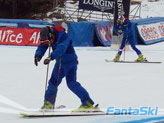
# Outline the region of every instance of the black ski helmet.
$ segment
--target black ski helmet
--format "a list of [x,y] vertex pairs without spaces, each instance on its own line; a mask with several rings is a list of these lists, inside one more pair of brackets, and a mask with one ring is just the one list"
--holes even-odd
[[50,41],[52,36],[53,30],[53,29],[48,26],[44,27],[43,27],[40,32],[40,41],[50,40],[48,41]]

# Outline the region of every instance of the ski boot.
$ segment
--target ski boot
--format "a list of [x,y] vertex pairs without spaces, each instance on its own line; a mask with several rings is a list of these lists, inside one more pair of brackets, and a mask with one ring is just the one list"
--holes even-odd
[[113,62],[115,62],[119,61],[120,57],[120,55],[118,53],[113,60]]
[[82,105],[77,109],[76,109],[71,112],[89,112],[94,110],[94,108],[93,104],[92,104],[87,100],[86,104],[87,102],[87,106]]
[[147,59],[142,56],[144,55],[140,54],[138,55],[139,57],[134,61],[137,62],[147,62]]
[[42,107],[41,106],[41,111],[45,112],[48,111],[54,110],[54,106],[51,102],[47,101],[44,101],[44,103]]

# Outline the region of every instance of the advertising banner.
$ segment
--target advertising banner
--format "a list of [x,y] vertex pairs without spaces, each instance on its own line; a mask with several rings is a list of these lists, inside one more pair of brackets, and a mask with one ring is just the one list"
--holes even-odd
[[96,25],[96,32],[97,36],[102,44],[105,46],[110,46],[111,44],[112,39],[112,35],[113,23],[110,23],[106,25]]
[[40,44],[40,29],[36,29],[24,28],[9,28],[4,27],[0,28],[0,45],[16,45],[23,46],[27,45],[36,46]]
[[114,13],[114,2],[115,4],[114,0],[79,0],[79,9],[89,10],[96,11],[106,12],[110,13]]
[[138,25],[137,28],[140,36],[142,40],[145,44],[149,44],[158,42],[164,40],[164,22],[160,22],[151,24],[143,25]]

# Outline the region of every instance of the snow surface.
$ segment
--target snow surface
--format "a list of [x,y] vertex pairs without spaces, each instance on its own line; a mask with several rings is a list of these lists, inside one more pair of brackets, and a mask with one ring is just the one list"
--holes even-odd
[[[78,80],[89,92],[95,103],[99,103],[101,108],[105,108],[113,106],[123,108],[134,107],[139,108],[143,106],[159,107],[160,111],[164,111],[164,101],[163,97],[164,91],[164,46],[164,42],[145,46],[137,46],[148,60],[153,61],[161,61],[161,64],[130,64],[106,63],[103,59],[113,59],[117,51],[107,47],[75,47],[79,60],[78,73]],[[43,64],[43,59],[37,68],[34,64],[33,59],[36,47],[29,47],[6,46],[0,45],[0,115],[0,123],[37,123],[35,122],[44,123],[66,123],[64,122],[73,123],[118,123],[122,122],[131,123],[147,123],[161,121],[160,123],[164,122],[164,115],[162,114],[155,116],[105,116],[75,117],[31,119],[27,119],[21,118],[18,114],[23,110],[29,110],[39,108],[43,103],[44,92],[46,76],[46,66]],[[68,109],[76,109],[80,104],[80,100],[67,88],[65,78],[59,87],[56,105],[66,105]],[[142,0],[141,18],[163,16],[164,8],[164,0],[160,0],[159,2],[146,2],[149,0]],[[135,60],[137,56],[134,51],[130,50],[125,53],[125,60]],[[55,61],[50,64],[49,77],[50,75]],[[121,58],[124,59],[124,53]]]
[[[95,103],[99,103],[101,108],[105,108],[113,106],[117,108],[119,107],[122,108],[134,107],[139,108],[143,106],[159,107],[162,111],[164,108],[163,97],[164,89],[164,57],[164,42],[160,43],[146,46],[137,46],[143,53],[146,58],[151,61],[159,61],[163,62],[163,63],[159,64],[132,64],[110,63],[106,63],[103,59],[113,59],[117,51],[112,49],[108,47],[75,47],[76,51],[79,58],[78,75],[78,80],[89,92]],[[113,123],[126,121],[139,120],[145,118],[149,120],[151,116],[136,116],[138,117],[130,116],[109,116],[83,117],[55,118],[33,119],[24,119],[17,115],[21,110],[25,110],[39,108],[43,103],[44,91],[46,75],[46,67],[43,63],[43,59],[37,68],[33,62],[34,52],[35,54],[36,47],[28,47],[6,46],[0,45],[0,57],[1,55],[0,65],[0,122],[3,123],[36,122],[45,122],[45,121],[49,123],[54,122],[62,123],[66,122],[75,123],[87,123],[85,122],[94,123],[98,123],[102,122],[109,123]],[[76,109],[80,104],[79,99],[67,88],[65,78],[59,87],[56,105],[65,105],[69,108]],[[130,50],[125,52],[125,60],[135,60],[137,56],[134,51]],[[50,76],[55,60],[50,65],[50,69],[49,76]],[[154,116],[157,117],[158,121],[160,116]],[[122,57],[123,60],[123,54]]]
[[142,5],[141,10],[141,16],[142,18],[153,17],[160,17],[158,16],[163,17],[164,17],[164,0],[160,0],[157,2],[148,2],[148,0],[142,0],[142,2],[141,7]]

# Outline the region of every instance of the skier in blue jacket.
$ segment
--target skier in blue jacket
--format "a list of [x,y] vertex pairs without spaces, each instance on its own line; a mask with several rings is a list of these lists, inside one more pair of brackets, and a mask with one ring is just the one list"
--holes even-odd
[[127,43],[129,43],[134,51],[137,53],[138,57],[135,61],[136,62],[140,62],[147,61],[146,58],[144,58],[141,52],[137,47],[136,49],[135,42],[136,42],[135,31],[133,27],[136,26],[132,23],[131,23],[129,19],[127,17],[124,21],[122,20],[118,20],[117,26],[114,29],[114,30],[117,34],[120,31],[124,32],[123,33],[123,37],[121,45],[119,50],[116,56],[113,60],[115,62],[119,61],[120,57],[122,53],[123,49]]
[[47,65],[51,61],[56,60],[56,63],[53,70],[51,77],[49,81],[48,87],[45,94],[45,98],[44,103],[41,109],[53,109],[55,103],[58,87],[65,76],[68,88],[76,95],[80,98],[82,105],[76,110],[78,111],[85,110],[89,110],[94,108],[93,106],[94,102],[93,101],[90,97],[87,91],[81,85],[76,79],[78,61],[77,60],[77,56],[74,49],[72,45],[72,42],[69,36],[65,33],[64,29],[60,26],[55,26],[57,27],[45,27],[41,29],[40,36],[40,40],[41,44],[38,47],[35,54],[34,62],[37,67],[38,63],[44,55],[49,46],[52,47],[52,51],[49,57],[48,57],[44,60],[44,64]]

